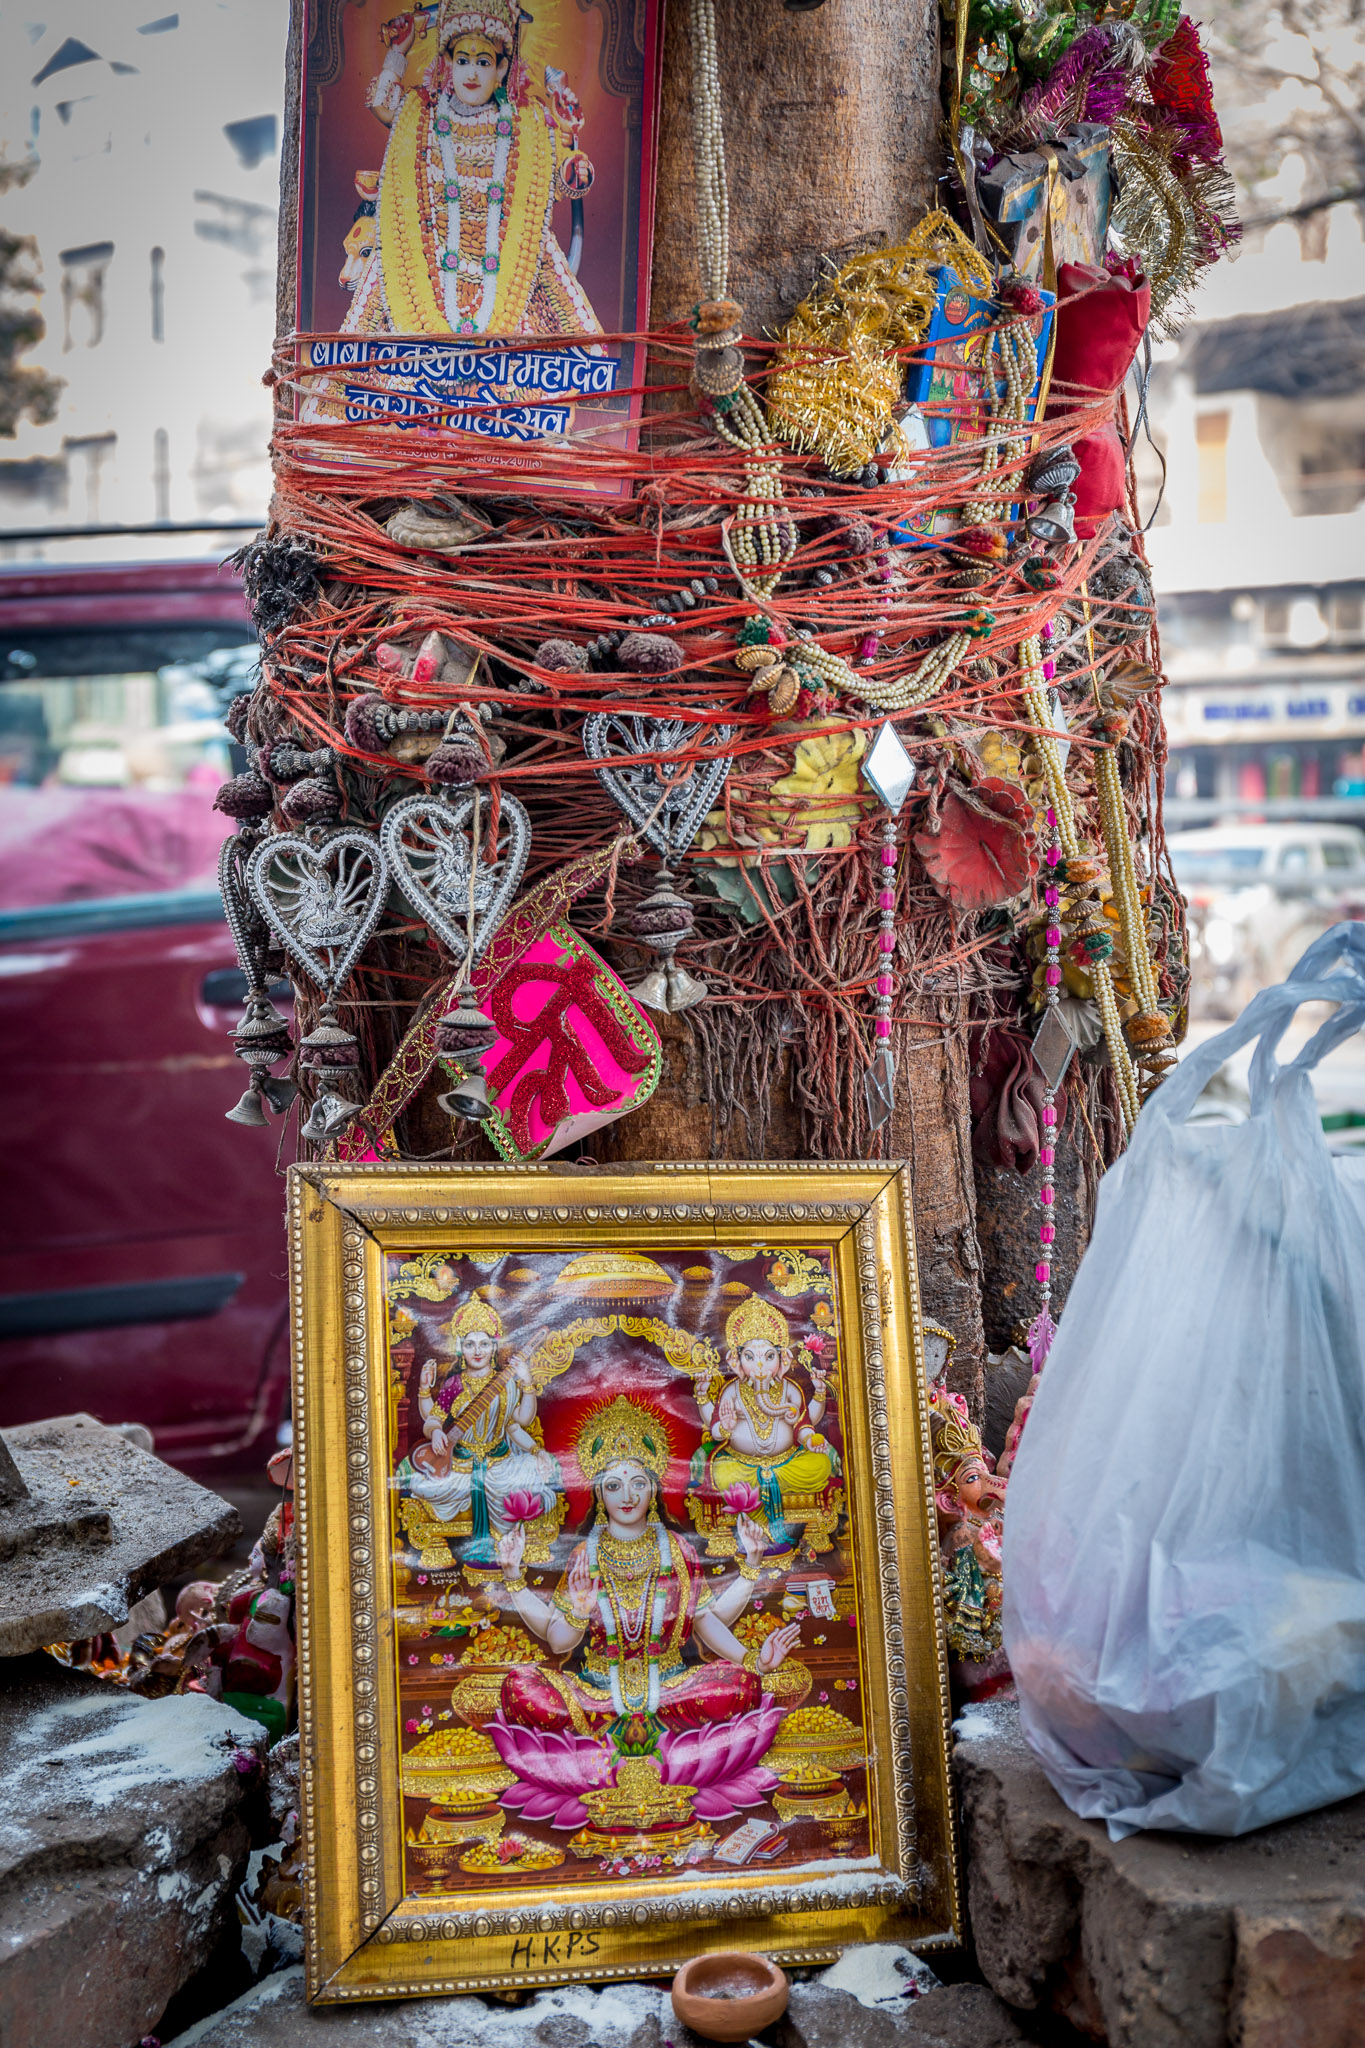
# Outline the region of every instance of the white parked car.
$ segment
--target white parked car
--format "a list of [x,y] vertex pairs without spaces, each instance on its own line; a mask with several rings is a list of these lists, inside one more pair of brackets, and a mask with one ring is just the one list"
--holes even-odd
[[1193,1015],[1235,1016],[1258,989],[1285,979],[1306,947],[1332,924],[1347,918],[1365,918],[1365,833],[1354,825],[1329,823],[1266,823],[1208,827],[1172,834],[1167,842],[1173,869],[1189,909]]

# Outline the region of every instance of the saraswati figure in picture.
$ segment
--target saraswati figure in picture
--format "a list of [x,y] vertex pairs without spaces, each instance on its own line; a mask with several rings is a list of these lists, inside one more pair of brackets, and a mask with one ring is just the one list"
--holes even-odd
[[501,1318],[490,1304],[475,1294],[452,1317],[447,1327],[456,1352],[456,1365],[442,1377],[434,1360],[423,1366],[417,1397],[425,1437],[399,1469],[399,1477],[442,1523],[469,1511],[472,1537],[461,1552],[467,1563],[493,1565],[496,1541],[508,1524],[507,1503],[515,1496],[544,1510],[554,1502],[561,1478],[557,1461],[543,1451],[532,1433],[538,1403],[530,1367],[514,1352],[500,1366],[496,1346],[504,1334]]
[[[577,1462],[592,1488],[597,1514],[590,1534],[576,1548],[560,1586],[549,1601],[527,1587],[522,1571],[523,1531],[511,1530],[497,1545],[504,1584],[519,1617],[565,1663],[518,1667],[503,1682],[500,1721],[492,1730],[506,1761],[528,1768],[528,1752],[510,1730],[606,1735],[616,1753],[648,1753],[664,1738],[753,1716],[799,1638],[799,1622],[780,1627],[748,1651],[731,1630],[756,1591],[765,1544],[764,1531],[743,1515],[736,1525],[742,1556],[737,1579],[713,1595],[694,1549],[659,1518],[659,1489],[669,1461],[668,1439],[660,1419],[641,1403],[621,1397],[589,1416],[576,1441]],[[753,1724],[770,1742],[777,1723],[766,1714]],[[705,1654],[701,1662],[684,1662],[684,1651],[693,1639]]]
[[583,112],[561,73],[547,66],[544,96],[537,96],[519,50],[522,25],[532,20],[514,0],[441,0],[436,15],[436,53],[416,88],[403,86],[408,55],[431,9],[397,16],[388,26],[392,41],[382,69],[369,88],[368,104],[390,131],[379,182],[372,246],[342,331],[375,335],[552,336],[601,332],[600,325],[551,228],[555,201],[581,197],[593,180],[592,164],[575,146]]

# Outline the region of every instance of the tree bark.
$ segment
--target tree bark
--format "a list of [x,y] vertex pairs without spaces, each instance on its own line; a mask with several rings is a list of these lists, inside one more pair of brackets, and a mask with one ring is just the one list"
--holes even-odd
[[[934,0],[908,0],[893,9],[876,0],[835,0],[810,12],[790,11],[777,0],[717,0],[716,23],[730,196],[732,293],[745,305],[749,333],[758,335],[779,326],[815,283],[827,258],[838,263],[865,249],[903,239],[931,201],[941,164],[938,13]],[[690,46],[686,0],[669,0],[665,37],[652,295],[654,323],[659,325],[685,314],[699,296],[695,238]]]
[[[941,163],[938,10],[931,0],[889,9],[874,0],[838,0],[807,13],[788,10],[776,0],[718,0],[716,16],[731,217],[731,293],[743,303],[750,334],[776,331],[825,270],[868,248],[903,240],[931,203]],[[970,1139],[967,1042],[945,1028],[915,1033],[902,1057],[887,1155],[911,1162],[924,1312],[959,1338],[949,1382],[980,1412],[984,1347]],[[651,1103],[602,1134],[594,1150],[614,1160],[754,1156],[753,1133],[762,1126],[767,1157],[800,1158],[801,1124],[787,1062],[780,1063],[764,1116],[714,1129],[694,1034],[685,1017],[661,1020],[666,1072]],[[666,23],[651,318],[657,326],[685,314],[698,297],[691,104],[691,46],[684,0],[671,0]]]

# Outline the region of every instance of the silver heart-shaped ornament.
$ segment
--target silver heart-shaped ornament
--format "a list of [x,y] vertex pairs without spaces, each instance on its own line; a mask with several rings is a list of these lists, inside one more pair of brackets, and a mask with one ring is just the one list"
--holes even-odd
[[595,713],[584,719],[584,747],[610,797],[665,858],[678,858],[686,852],[707,814],[714,806],[733,765],[733,756],[723,755],[711,760],[678,763],[662,762],[623,767],[613,766],[613,755],[670,754],[700,744],[727,744],[733,737],[735,728],[698,726],[681,719],[652,719],[633,714]]
[[254,834],[234,832],[222,842],[218,866],[218,880],[225,918],[234,941],[240,967],[251,990],[261,989],[265,981],[264,957],[268,947],[268,932],[248,891],[247,868],[257,842]]
[[[455,797],[420,794],[401,800],[388,811],[381,826],[381,841],[398,888],[414,911],[460,962],[470,950],[468,938],[471,888],[471,850],[475,828],[475,794],[468,791]],[[485,852],[486,823],[492,807],[486,797],[479,798],[479,849],[473,864],[473,958],[481,955],[508,911],[525,867],[531,843],[531,824],[522,803],[505,792],[500,800],[497,852]]]
[[329,1000],[334,999],[356,965],[377,924],[390,884],[389,864],[378,838],[354,828],[341,828],[315,844],[296,834],[275,835],[258,847],[247,866],[247,883],[252,897],[273,932]]

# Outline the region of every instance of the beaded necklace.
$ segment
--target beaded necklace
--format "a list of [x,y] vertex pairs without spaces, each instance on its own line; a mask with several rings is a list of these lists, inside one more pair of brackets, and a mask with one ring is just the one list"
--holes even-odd
[[[656,1525],[653,1545],[647,1535],[628,1547],[645,1549],[652,1553],[638,1608],[627,1608],[607,1561],[602,1558],[604,1543],[609,1555],[623,1546],[607,1531],[596,1525],[587,1540],[588,1570],[602,1579],[598,1607],[608,1651],[612,1659],[608,1676],[613,1705],[618,1714],[645,1708],[652,1712],[658,1707],[661,1679],[655,1644],[663,1625],[667,1590],[658,1583],[670,1564],[669,1538],[661,1523]],[[627,1688],[624,1675],[628,1661],[638,1664],[644,1651],[645,1682],[643,1688]]]
[[[492,318],[497,289],[501,231],[506,189],[506,174],[515,130],[504,94],[499,93],[492,109],[480,108],[471,114],[458,109],[444,90],[438,95],[433,125],[441,162],[447,211],[446,245],[439,258],[445,309],[452,333],[486,333]],[[483,259],[465,258],[461,253],[462,214],[461,183],[487,189],[487,209]],[[462,172],[457,158],[474,156],[469,144],[456,144],[454,121],[486,127],[491,117],[495,136],[491,176],[486,180],[477,173]],[[458,291],[462,278],[480,281],[481,289],[473,316],[462,315]]]
[[737,1383],[741,1402],[760,1440],[764,1442],[770,1441],[777,1421],[786,1417],[786,1403],[779,1392],[779,1405],[774,1407],[765,1399],[761,1388],[742,1380]]

